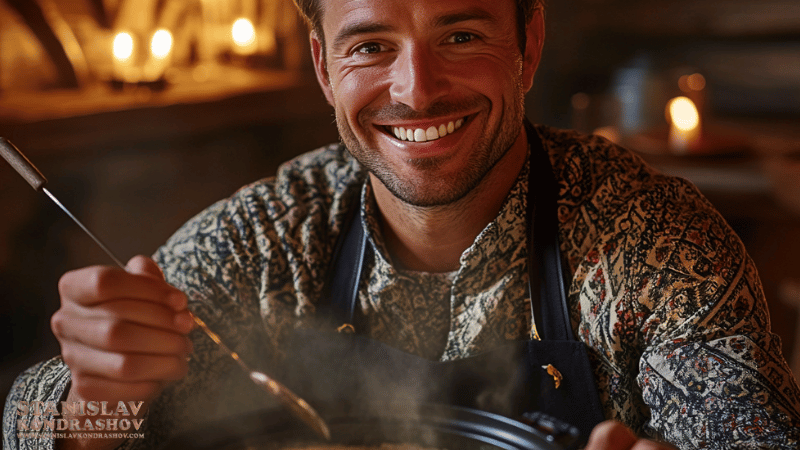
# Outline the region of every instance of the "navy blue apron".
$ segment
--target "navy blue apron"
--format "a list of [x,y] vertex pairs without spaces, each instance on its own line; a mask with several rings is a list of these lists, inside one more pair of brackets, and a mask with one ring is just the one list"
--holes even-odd
[[548,158],[536,133],[526,123],[531,150],[527,217],[531,233],[528,240],[529,286],[532,315],[541,340],[511,341],[495,349],[468,358],[445,362],[433,361],[409,354],[358,334],[356,311],[358,286],[362,279],[362,269],[373,253],[362,226],[358,201],[353,202],[350,222],[345,227],[335,249],[327,295],[318,306],[319,314],[328,314],[336,325],[354,325],[355,333],[327,332],[316,330],[296,330],[288,352],[286,383],[300,395],[324,404],[335,403],[341,408],[378,408],[387,404],[426,402],[443,403],[473,408],[515,418],[541,413],[557,418],[578,428],[584,437],[604,418],[585,345],[574,338],[570,324],[557,234],[556,185]]

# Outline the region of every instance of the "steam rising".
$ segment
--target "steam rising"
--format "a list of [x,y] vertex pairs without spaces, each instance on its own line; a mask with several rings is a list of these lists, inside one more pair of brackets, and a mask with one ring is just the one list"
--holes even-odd
[[[430,403],[453,404],[511,416],[520,414],[528,394],[523,381],[527,374],[527,367],[521,360],[520,343],[513,343],[474,357],[445,363],[426,360],[374,342],[361,336],[303,331],[298,331],[299,335],[289,352],[295,360],[284,379],[287,385],[313,404],[328,405],[324,409],[348,416],[357,415],[371,417],[391,415],[405,417],[412,421],[417,420],[421,411]],[[438,445],[430,435],[421,440],[427,445]]]

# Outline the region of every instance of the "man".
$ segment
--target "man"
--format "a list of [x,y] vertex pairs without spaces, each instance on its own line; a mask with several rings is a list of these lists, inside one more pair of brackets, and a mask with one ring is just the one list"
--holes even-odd
[[[310,23],[313,58],[318,80],[336,116],[344,147],[335,145],[303,156],[281,168],[276,178],[252,184],[191,220],[151,259],[136,256],[125,271],[93,266],[66,274],[59,285],[63,305],[51,321],[63,355],[21,375],[7,403],[3,426],[9,448],[29,448],[42,442],[16,439],[15,401],[144,401],[146,439],[63,440],[60,447],[149,446],[209,419],[264,406],[260,398],[231,394],[248,382],[212,343],[193,328],[187,307],[208,322],[246,361],[272,369],[295,356],[286,346],[294,329],[308,327],[321,317],[330,274],[340,267],[359,267],[349,291],[356,333],[390,345],[420,360],[469,361],[510,340],[550,355],[554,323],[565,320],[561,332],[576,353],[542,369],[564,384],[547,394],[590,392],[574,413],[597,425],[586,448],[669,448],[665,441],[686,448],[795,448],[800,438],[800,394],[768,326],[766,307],[755,270],[737,238],[690,184],[654,173],[632,154],[599,139],[526,124],[522,99],[533,83],[544,39],[543,11],[537,4],[507,0],[321,0],[297,2]],[[355,263],[336,250],[352,231],[361,232],[361,260]],[[594,383],[581,382],[587,366]],[[544,410],[555,406],[532,396]],[[571,362],[590,362],[571,372]],[[559,226],[549,236],[548,219]],[[537,378],[547,390],[547,375]],[[600,420],[591,409],[599,404]]]

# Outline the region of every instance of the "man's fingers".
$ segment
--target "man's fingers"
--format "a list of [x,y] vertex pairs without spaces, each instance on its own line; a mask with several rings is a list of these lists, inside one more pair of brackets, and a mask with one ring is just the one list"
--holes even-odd
[[193,329],[194,323],[189,310],[176,311],[164,305],[127,299],[123,299],[108,302],[91,309],[91,317],[98,319],[120,320],[182,334],[186,334]]
[[166,283],[157,265],[149,258],[139,256],[131,259],[125,269],[107,266],[95,266],[68,272],[58,281],[62,307],[52,316],[51,326],[61,346],[62,358],[71,371],[72,379],[69,398],[90,401],[139,400],[149,403],[169,382],[183,378],[188,371],[187,357],[191,350],[191,344],[186,335],[193,327],[192,317],[187,308],[187,298],[182,292]]
[[621,423],[613,421],[605,421],[594,428],[591,434],[585,450],[626,450],[631,449],[638,439],[635,434]]
[[119,268],[106,266],[95,266],[68,272],[62,276],[59,282],[59,291],[62,297],[62,303],[66,300],[85,305],[95,305],[109,300],[123,298],[142,300],[166,305],[175,310],[181,310],[186,308],[187,298],[182,292],[166,283],[163,279],[156,278],[149,274],[145,275],[130,273]]
[[167,380],[178,380],[184,377],[189,369],[185,356],[173,355],[156,355],[133,353],[114,353],[89,347],[72,341],[68,346],[62,346],[62,357],[73,372],[73,378],[79,378],[89,375],[125,383],[151,381],[159,382]]
[[194,323],[189,311],[185,310],[176,312],[169,308],[155,303],[125,299],[111,301],[92,307],[69,303],[62,306],[51,318],[51,328],[55,336],[59,338],[73,339],[76,334],[84,334],[87,327],[93,328],[92,333],[106,334],[116,330],[108,329],[123,322],[185,335],[193,329]]
[[123,353],[132,352],[148,354],[169,355],[188,354],[191,350],[191,345],[185,335],[177,332],[145,326],[117,318],[109,318],[105,320],[85,320],[79,329],[64,325],[70,318],[58,313],[53,316],[52,325],[54,333],[60,340],[75,342],[91,347],[106,351]]
[[148,275],[162,280],[164,277],[162,272],[158,265],[151,259],[141,255],[137,255],[129,260],[126,265],[126,270],[131,273],[143,275]]
[[585,450],[670,450],[676,448],[668,444],[660,443],[645,439],[640,439],[628,428],[619,422],[609,420],[597,425],[593,430],[591,434]]

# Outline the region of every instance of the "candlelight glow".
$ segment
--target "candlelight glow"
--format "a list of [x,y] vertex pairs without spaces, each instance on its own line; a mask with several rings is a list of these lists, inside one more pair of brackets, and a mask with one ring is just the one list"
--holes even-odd
[[126,61],[130,59],[133,54],[134,44],[133,37],[129,33],[121,32],[116,35],[113,42],[113,54],[116,59],[122,61]]
[[670,127],[668,140],[669,148],[676,153],[684,153],[688,151],[696,150],[700,141],[701,132],[700,115],[694,103],[688,97],[677,97],[670,101],[667,108]]
[[154,57],[161,59],[166,58],[170,53],[173,43],[173,38],[171,33],[165,29],[159,29],[154,34],[151,41],[151,51]]
[[700,117],[697,109],[693,102],[688,97],[678,97],[670,101],[669,106],[669,113],[671,121],[678,129],[685,131],[691,130],[695,128],[699,125]]
[[247,47],[251,46],[255,43],[256,35],[254,26],[251,21],[245,18],[240,18],[234,22],[231,31],[234,42],[241,47]]
[[621,137],[619,132],[617,128],[613,126],[606,126],[595,129],[592,134],[608,139],[610,141],[618,144],[621,143]]

